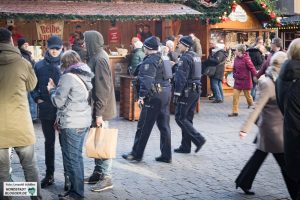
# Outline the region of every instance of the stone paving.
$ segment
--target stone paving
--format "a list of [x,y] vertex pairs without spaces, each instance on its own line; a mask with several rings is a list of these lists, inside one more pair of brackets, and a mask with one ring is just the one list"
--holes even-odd
[[[193,152],[187,155],[177,154],[173,154],[173,160],[172,164],[159,163],[154,160],[155,157],[160,155],[159,144],[159,133],[156,127],[153,130],[146,148],[143,161],[139,163],[129,163],[121,157],[122,153],[129,152],[132,146],[137,123],[118,118],[112,121],[109,126],[119,128],[117,156],[113,164],[113,180],[114,186],[113,190],[97,193],[89,192],[89,185],[85,185],[85,191],[86,199],[93,200],[110,200],[114,199],[129,200],[140,200],[144,199],[151,200],[161,199],[168,200],[194,199],[205,200],[225,200],[229,199],[236,200],[269,200],[290,199],[278,166],[272,156],[268,157],[259,172],[253,185],[253,190],[257,193],[253,196],[245,196],[240,189],[236,191],[234,181],[242,168],[255,149],[255,145],[252,142],[257,131],[255,125],[250,134],[244,140],[240,140],[238,136],[239,129],[249,110],[246,105],[244,97],[241,97],[239,117],[233,118],[228,118],[227,114],[231,112],[232,97],[226,97],[224,104],[212,104],[205,98],[201,99],[201,109],[200,113],[195,115],[194,123],[196,128],[206,137],[207,141],[201,150],[196,154]],[[58,141],[56,143],[56,161],[55,184],[46,189],[42,189],[43,199],[47,200],[58,199],[56,195],[63,191],[63,186],[64,182],[61,151]],[[40,124],[35,124],[37,139],[36,150],[41,179],[45,174],[44,157],[44,138],[42,133]],[[174,119],[174,114],[171,118],[172,142],[172,148],[178,147],[181,139],[181,132]],[[21,167],[15,155],[13,161],[13,180],[20,181],[24,180]],[[84,158],[85,170],[85,176],[91,175],[94,166],[93,159]],[[27,199],[24,197],[15,199]]]

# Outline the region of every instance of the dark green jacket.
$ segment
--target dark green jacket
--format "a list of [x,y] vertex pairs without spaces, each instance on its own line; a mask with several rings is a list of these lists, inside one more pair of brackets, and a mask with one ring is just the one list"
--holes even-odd
[[132,74],[134,71],[135,73],[135,71],[137,67],[143,60],[145,56],[145,54],[142,50],[141,48],[138,48],[133,50],[133,54],[131,59],[131,63],[130,66]]

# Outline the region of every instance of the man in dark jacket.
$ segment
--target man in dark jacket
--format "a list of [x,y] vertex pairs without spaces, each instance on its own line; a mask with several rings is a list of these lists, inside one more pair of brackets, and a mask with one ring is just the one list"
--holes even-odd
[[62,40],[57,36],[51,36],[47,42],[47,50],[45,54],[44,59],[36,63],[34,68],[38,81],[37,85],[33,92],[31,92],[31,96],[38,105],[39,111],[39,117],[41,121],[43,133],[45,138],[45,154],[46,174],[45,178],[41,182],[41,187],[44,188],[54,183],[54,172],[55,168],[54,164],[55,156],[55,131],[54,126],[56,118],[56,113],[57,109],[52,105],[47,87],[49,79],[50,77],[54,82],[57,86],[61,74],[59,68],[62,51]]
[[212,103],[222,103],[224,100],[223,90],[222,85],[222,81],[224,76],[225,64],[228,54],[224,49],[224,45],[222,44],[218,44],[215,40],[211,40],[210,43],[210,52],[209,56],[207,60],[203,62],[203,66],[204,68],[209,67],[215,67],[216,69],[214,75],[210,77],[211,84],[214,98],[214,102],[213,100]]
[[[23,58],[24,58],[31,63],[32,67],[34,67],[35,63],[35,62],[32,58],[32,54],[31,52],[27,50],[29,44],[28,44],[24,38],[22,38],[17,40],[17,44]],[[28,98],[30,109],[31,117],[34,122],[38,119],[37,112],[37,106],[30,94],[29,92],[28,94]]]
[[276,97],[278,105],[281,111],[284,116],[284,149],[286,165],[287,169],[287,173],[289,177],[298,183],[297,188],[292,192],[295,194],[291,194],[292,200],[300,200],[300,144],[300,122],[300,66],[300,39],[296,39],[291,43],[289,47],[288,53],[289,60],[284,63],[282,67],[279,75],[276,81]]
[[[258,72],[261,68],[262,64],[263,64],[265,59],[264,58],[263,51],[262,51],[264,47],[263,44],[264,44],[263,40],[264,39],[260,36],[256,38],[256,42],[253,46],[248,49],[247,48],[247,53],[248,52],[252,62]],[[251,90],[251,95],[254,101],[255,101],[256,95],[256,84],[253,80],[253,86]]]
[[[88,57],[88,65],[92,71],[95,75],[92,81],[93,86],[91,98],[92,114],[93,122],[92,126],[103,127],[108,125],[108,120],[113,119],[116,115],[116,104],[112,72],[109,65],[109,59],[107,53],[103,50],[104,41],[103,36],[99,32],[95,31],[86,31],[84,34],[84,39]],[[109,189],[113,187],[111,176],[112,164],[112,159],[95,159],[95,166],[93,174],[89,177],[84,180],[85,183],[92,184],[97,184],[91,188],[91,191],[96,192],[100,192]]]

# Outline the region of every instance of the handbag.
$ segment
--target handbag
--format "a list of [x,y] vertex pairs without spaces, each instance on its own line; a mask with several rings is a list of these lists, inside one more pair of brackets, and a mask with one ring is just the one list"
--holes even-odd
[[203,74],[208,76],[211,77],[215,75],[216,70],[216,66],[209,66],[205,68]]
[[118,133],[118,129],[106,128],[98,127],[100,128],[90,128],[90,130],[86,139],[85,148],[87,157],[101,159],[108,159],[115,158],[116,156],[117,139]]

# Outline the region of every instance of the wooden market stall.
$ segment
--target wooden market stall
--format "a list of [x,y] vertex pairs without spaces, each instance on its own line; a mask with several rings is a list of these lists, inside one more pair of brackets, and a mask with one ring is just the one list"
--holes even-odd
[[283,48],[287,50],[291,42],[292,41],[297,38],[300,38],[300,15],[294,15],[296,16],[287,17],[282,19],[281,21],[281,25],[279,28],[279,34],[280,36],[283,40]]
[[[74,33],[76,25],[80,25],[82,32],[89,30],[97,30],[103,35],[104,41],[104,47],[110,58],[110,65],[113,75],[117,99],[122,99],[125,101],[120,103],[121,107],[121,115],[128,119],[132,119],[126,113],[137,106],[132,107],[133,95],[130,96],[128,92],[132,92],[131,82],[126,79],[128,61],[126,53],[131,51],[131,38],[137,35],[140,28],[146,25],[150,28],[150,32],[164,41],[167,36],[179,34],[181,22],[183,19],[187,24],[200,18],[201,13],[183,4],[157,3],[140,1],[130,2],[115,1],[109,2],[90,1],[86,2],[40,0],[36,1],[13,0],[1,2],[0,7],[0,27],[14,26],[16,31],[24,37],[36,49],[42,49],[42,53],[46,47],[46,40],[52,35],[59,35],[64,41],[68,41],[70,36]],[[40,55],[36,59],[41,59]],[[123,94],[119,93],[123,90]],[[138,117],[133,118],[138,120]]]
[[[209,49],[209,39],[216,39],[219,43],[224,43],[230,55],[226,62],[223,84],[223,89],[225,94],[232,94],[233,79],[232,74],[233,62],[234,56],[230,49],[235,47],[237,44],[242,43],[247,45],[251,45],[254,43],[256,36],[263,36],[264,40],[267,41],[271,39],[275,36],[275,30],[265,28],[266,24],[271,22],[276,24],[276,17],[275,6],[272,1],[264,0],[257,0],[223,1],[217,0],[213,1],[201,0],[198,1],[192,0],[189,5],[203,14],[200,22],[196,21],[188,24],[183,22],[180,31],[181,33],[186,34],[193,32],[200,39],[203,51],[206,55],[201,59],[205,59],[208,55]],[[209,80],[205,75],[202,79],[202,96],[207,96],[211,93]]]

